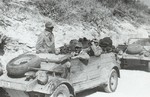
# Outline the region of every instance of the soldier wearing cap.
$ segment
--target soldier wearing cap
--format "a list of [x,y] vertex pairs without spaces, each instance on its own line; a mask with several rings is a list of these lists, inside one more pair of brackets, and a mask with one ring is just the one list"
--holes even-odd
[[72,54],[71,60],[72,59],[78,59],[89,60],[90,56],[83,50],[82,49],[82,43],[78,42],[75,46],[75,52],[70,53]]
[[45,25],[45,29],[44,32],[41,33],[38,38],[36,45],[36,53],[55,53],[55,47],[54,38],[54,34],[52,32],[54,27],[52,23],[51,22],[47,22]]

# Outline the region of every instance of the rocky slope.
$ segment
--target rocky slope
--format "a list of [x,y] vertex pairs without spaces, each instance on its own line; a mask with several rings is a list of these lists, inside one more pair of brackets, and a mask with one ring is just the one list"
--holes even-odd
[[122,43],[127,42],[128,38],[131,37],[148,37],[149,32],[150,34],[150,29],[149,25],[137,25],[133,24],[131,21],[125,20],[121,20],[116,18],[115,17],[113,21],[114,21],[112,25],[115,25],[115,30],[111,30],[104,27],[100,30],[102,32],[97,33],[97,28],[94,27],[89,25],[84,25],[80,23],[75,23],[71,25],[67,24],[57,23],[53,20],[40,14],[36,6],[32,4],[29,3],[30,0],[3,0],[6,1],[10,1],[8,2],[2,2],[2,0],[0,0],[0,33],[10,38],[11,38],[12,41],[11,41],[5,45],[5,54],[1,57],[1,61],[4,66],[6,65],[9,60],[18,55],[28,51],[35,51],[35,46],[38,34],[42,32],[44,30],[44,26],[45,22],[50,21],[52,21],[55,25],[54,31],[56,48],[57,47],[59,47],[66,43],[68,43],[72,39],[77,39],[81,37],[86,37],[89,39],[91,39],[95,37],[99,38],[99,39],[104,37],[107,36],[111,37],[115,46]]

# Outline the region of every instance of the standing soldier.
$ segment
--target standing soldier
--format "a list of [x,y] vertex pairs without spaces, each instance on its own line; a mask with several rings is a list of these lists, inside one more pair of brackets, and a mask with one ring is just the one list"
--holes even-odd
[[52,32],[54,27],[52,23],[51,22],[47,22],[45,25],[45,29],[44,32],[39,35],[36,45],[36,53],[55,53],[55,47],[54,38],[54,34]]

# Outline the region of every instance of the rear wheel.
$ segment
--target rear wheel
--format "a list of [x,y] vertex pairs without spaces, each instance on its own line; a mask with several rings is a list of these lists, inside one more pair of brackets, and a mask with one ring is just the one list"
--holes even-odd
[[116,70],[114,69],[112,69],[112,70],[109,77],[105,87],[104,88],[105,92],[110,93],[115,91],[117,87],[118,83],[118,75]]
[[52,95],[52,96],[49,97],[70,97],[70,92],[67,86],[63,84],[59,86],[58,86]]

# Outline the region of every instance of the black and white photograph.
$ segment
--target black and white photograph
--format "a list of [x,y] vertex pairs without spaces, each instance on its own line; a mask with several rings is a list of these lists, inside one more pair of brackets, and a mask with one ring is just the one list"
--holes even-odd
[[150,0],[0,0],[0,97],[149,97],[150,95]]

